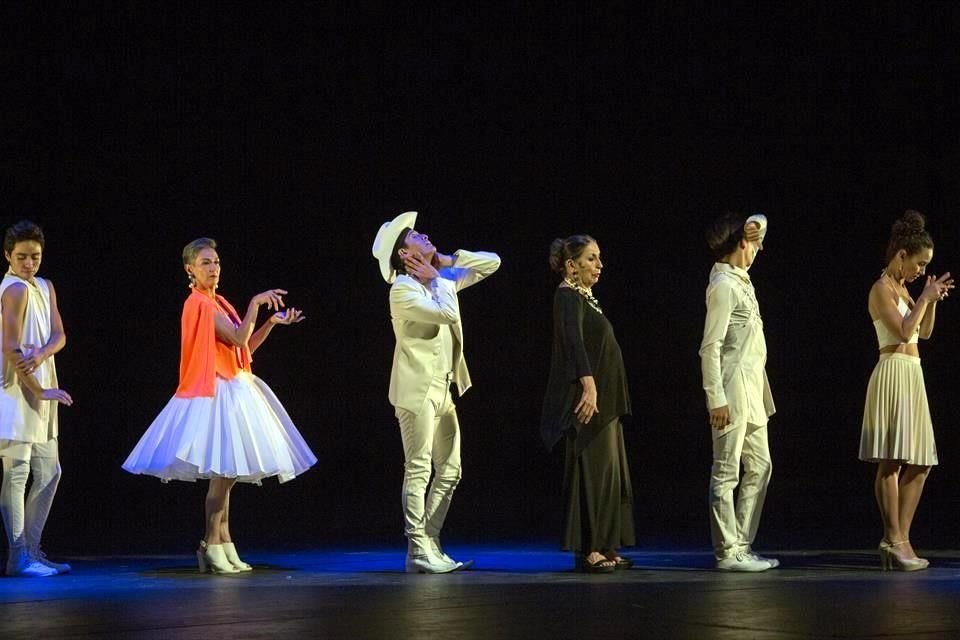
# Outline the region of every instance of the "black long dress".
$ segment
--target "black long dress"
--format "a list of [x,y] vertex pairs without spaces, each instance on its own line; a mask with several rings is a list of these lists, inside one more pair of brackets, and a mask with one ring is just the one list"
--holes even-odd
[[[560,286],[555,293],[553,351],[541,422],[541,436],[549,449],[562,438],[566,441],[564,485],[565,518],[563,548],[579,552],[608,551],[635,544],[631,480],[625,452],[621,419],[632,412],[621,351],[608,318],[593,308],[582,295],[570,287]],[[593,375],[597,389],[598,412],[587,425],[579,423],[573,411],[582,394],[579,378]]]

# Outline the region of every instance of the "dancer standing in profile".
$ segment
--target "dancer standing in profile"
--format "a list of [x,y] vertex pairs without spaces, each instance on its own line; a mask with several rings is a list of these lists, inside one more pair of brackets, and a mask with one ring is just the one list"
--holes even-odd
[[[469,563],[456,562],[442,550],[440,536],[454,491],[461,479],[460,428],[451,390],[455,384],[461,397],[470,387],[471,382],[463,351],[463,330],[457,293],[492,274],[500,267],[500,258],[494,253],[459,250],[450,255],[443,254],[434,246],[427,235],[414,229],[417,212],[405,212],[380,227],[371,250],[384,280],[392,285],[389,294],[390,313],[396,341],[388,396],[399,424],[405,460],[402,501],[408,547],[404,570],[411,573],[446,573],[469,567]],[[435,472],[431,483],[431,465]]]
[[[712,436],[713,460],[710,481],[710,510],[711,532],[717,570],[756,572],[779,566],[779,561],[757,555],[752,550],[772,470],[768,441],[768,420],[775,410],[765,368],[767,352],[759,306],[748,271],[762,249],[767,227],[766,217],[758,214],[745,219],[735,214],[728,214],[715,222],[707,232],[707,242],[717,259],[712,269],[706,293],[706,316],[700,352],[702,373]],[[735,503],[734,491],[739,483],[739,490]]]
[[631,414],[631,406],[622,354],[611,323],[593,294],[593,287],[598,283],[603,267],[597,242],[589,235],[575,235],[564,239],[557,239],[551,244],[549,262],[552,270],[562,277],[555,291],[553,309],[553,346],[550,371],[541,417],[541,437],[549,449],[565,438],[565,468],[563,490],[565,508],[563,549],[575,552],[578,570],[594,573],[606,573],[631,567],[632,561],[620,555],[619,548],[635,545],[632,486],[624,442],[622,420]]
[[[70,572],[69,564],[49,561],[41,549],[41,538],[61,476],[59,453],[58,404],[72,405],[72,397],[59,387],[54,356],[67,344],[53,283],[36,275],[42,260],[45,241],[41,228],[30,221],[22,221],[7,229],[4,239],[4,251],[9,268],[0,285],[0,306],[2,310],[2,388],[0,392],[0,456],[3,466],[3,484],[0,493],[0,508],[9,546],[6,574],[10,576],[45,577]],[[26,495],[27,480],[32,475],[30,493]]]
[[949,272],[939,277],[927,275],[923,291],[915,301],[905,286],[924,275],[933,257],[933,240],[925,228],[925,219],[918,211],[908,210],[893,225],[886,255],[886,266],[870,291],[868,308],[877,336],[880,354],[868,384],[861,435],[859,459],[877,464],[874,490],[883,525],[883,537],[879,546],[883,569],[893,568],[906,571],[926,569],[930,562],[917,556],[910,542],[910,529],[930,468],[938,463],[937,453],[917,343],[919,339],[930,339],[934,327],[937,303],[947,297],[954,284]]
[[[243,317],[217,292],[222,268],[214,239],[200,238],[185,246],[182,256],[192,291],[182,306],[180,380],[177,391],[138,442],[122,467],[131,473],[153,475],[164,481],[209,479],[209,486],[205,501],[206,533],[196,553],[201,572],[235,573],[253,568],[239,558],[230,530],[230,493],[236,482],[260,483],[262,479],[275,476],[283,483],[304,472],[317,461],[273,391],[251,371],[252,356],[276,326],[296,324],[305,318],[296,308],[284,308],[283,289],[270,289],[251,298]],[[259,309],[264,306],[275,312],[255,331]]]

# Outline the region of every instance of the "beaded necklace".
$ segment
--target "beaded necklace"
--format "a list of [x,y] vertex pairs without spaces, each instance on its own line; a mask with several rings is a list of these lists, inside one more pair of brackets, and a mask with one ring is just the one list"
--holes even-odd
[[600,314],[604,314],[597,299],[593,295],[591,291],[577,282],[571,279],[565,279],[564,281],[568,286],[576,291],[585,298],[588,305]]

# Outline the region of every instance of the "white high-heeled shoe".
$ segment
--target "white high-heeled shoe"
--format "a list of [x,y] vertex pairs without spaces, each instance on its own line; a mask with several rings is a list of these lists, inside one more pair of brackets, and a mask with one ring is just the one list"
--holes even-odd
[[240,573],[240,571],[227,561],[222,545],[218,544],[207,544],[201,540],[200,547],[196,552],[198,567],[201,573],[228,574]]
[[241,560],[236,550],[235,544],[232,542],[225,542],[221,544],[224,554],[228,562],[234,567],[240,571],[250,571],[254,568],[249,564]]

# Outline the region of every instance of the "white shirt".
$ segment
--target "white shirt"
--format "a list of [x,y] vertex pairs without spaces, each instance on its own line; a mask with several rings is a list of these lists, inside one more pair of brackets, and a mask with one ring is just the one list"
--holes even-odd
[[[57,402],[40,400],[29,391],[25,391],[13,364],[4,359],[2,366],[2,387],[0,391],[0,440],[37,443],[42,443],[58,436],[58,419]],[[12,284],[19,283],[27,286],[27,302],[18,343],[22,350],[42,348],[50,338],[52,331],[52,306],[49,286],[43,278],[35,277],[33,282],[28,282],[8,272],[0,282],[0,295]],[[33,374],[42,388],[54,388],[58,386],[55,360],[52,355],[42,363]],[[2,329],[0,329],[0,341],[2,341]]]
[[730,408],[731,424],[751,423],[764,426],[775,410],[765,370],[767,352],[759,308],[752,283],[746,270],[724,263],[716,263],[711,272],[706,294],[707,309],[703,338],[699,352],[708,410],[726,406]]

